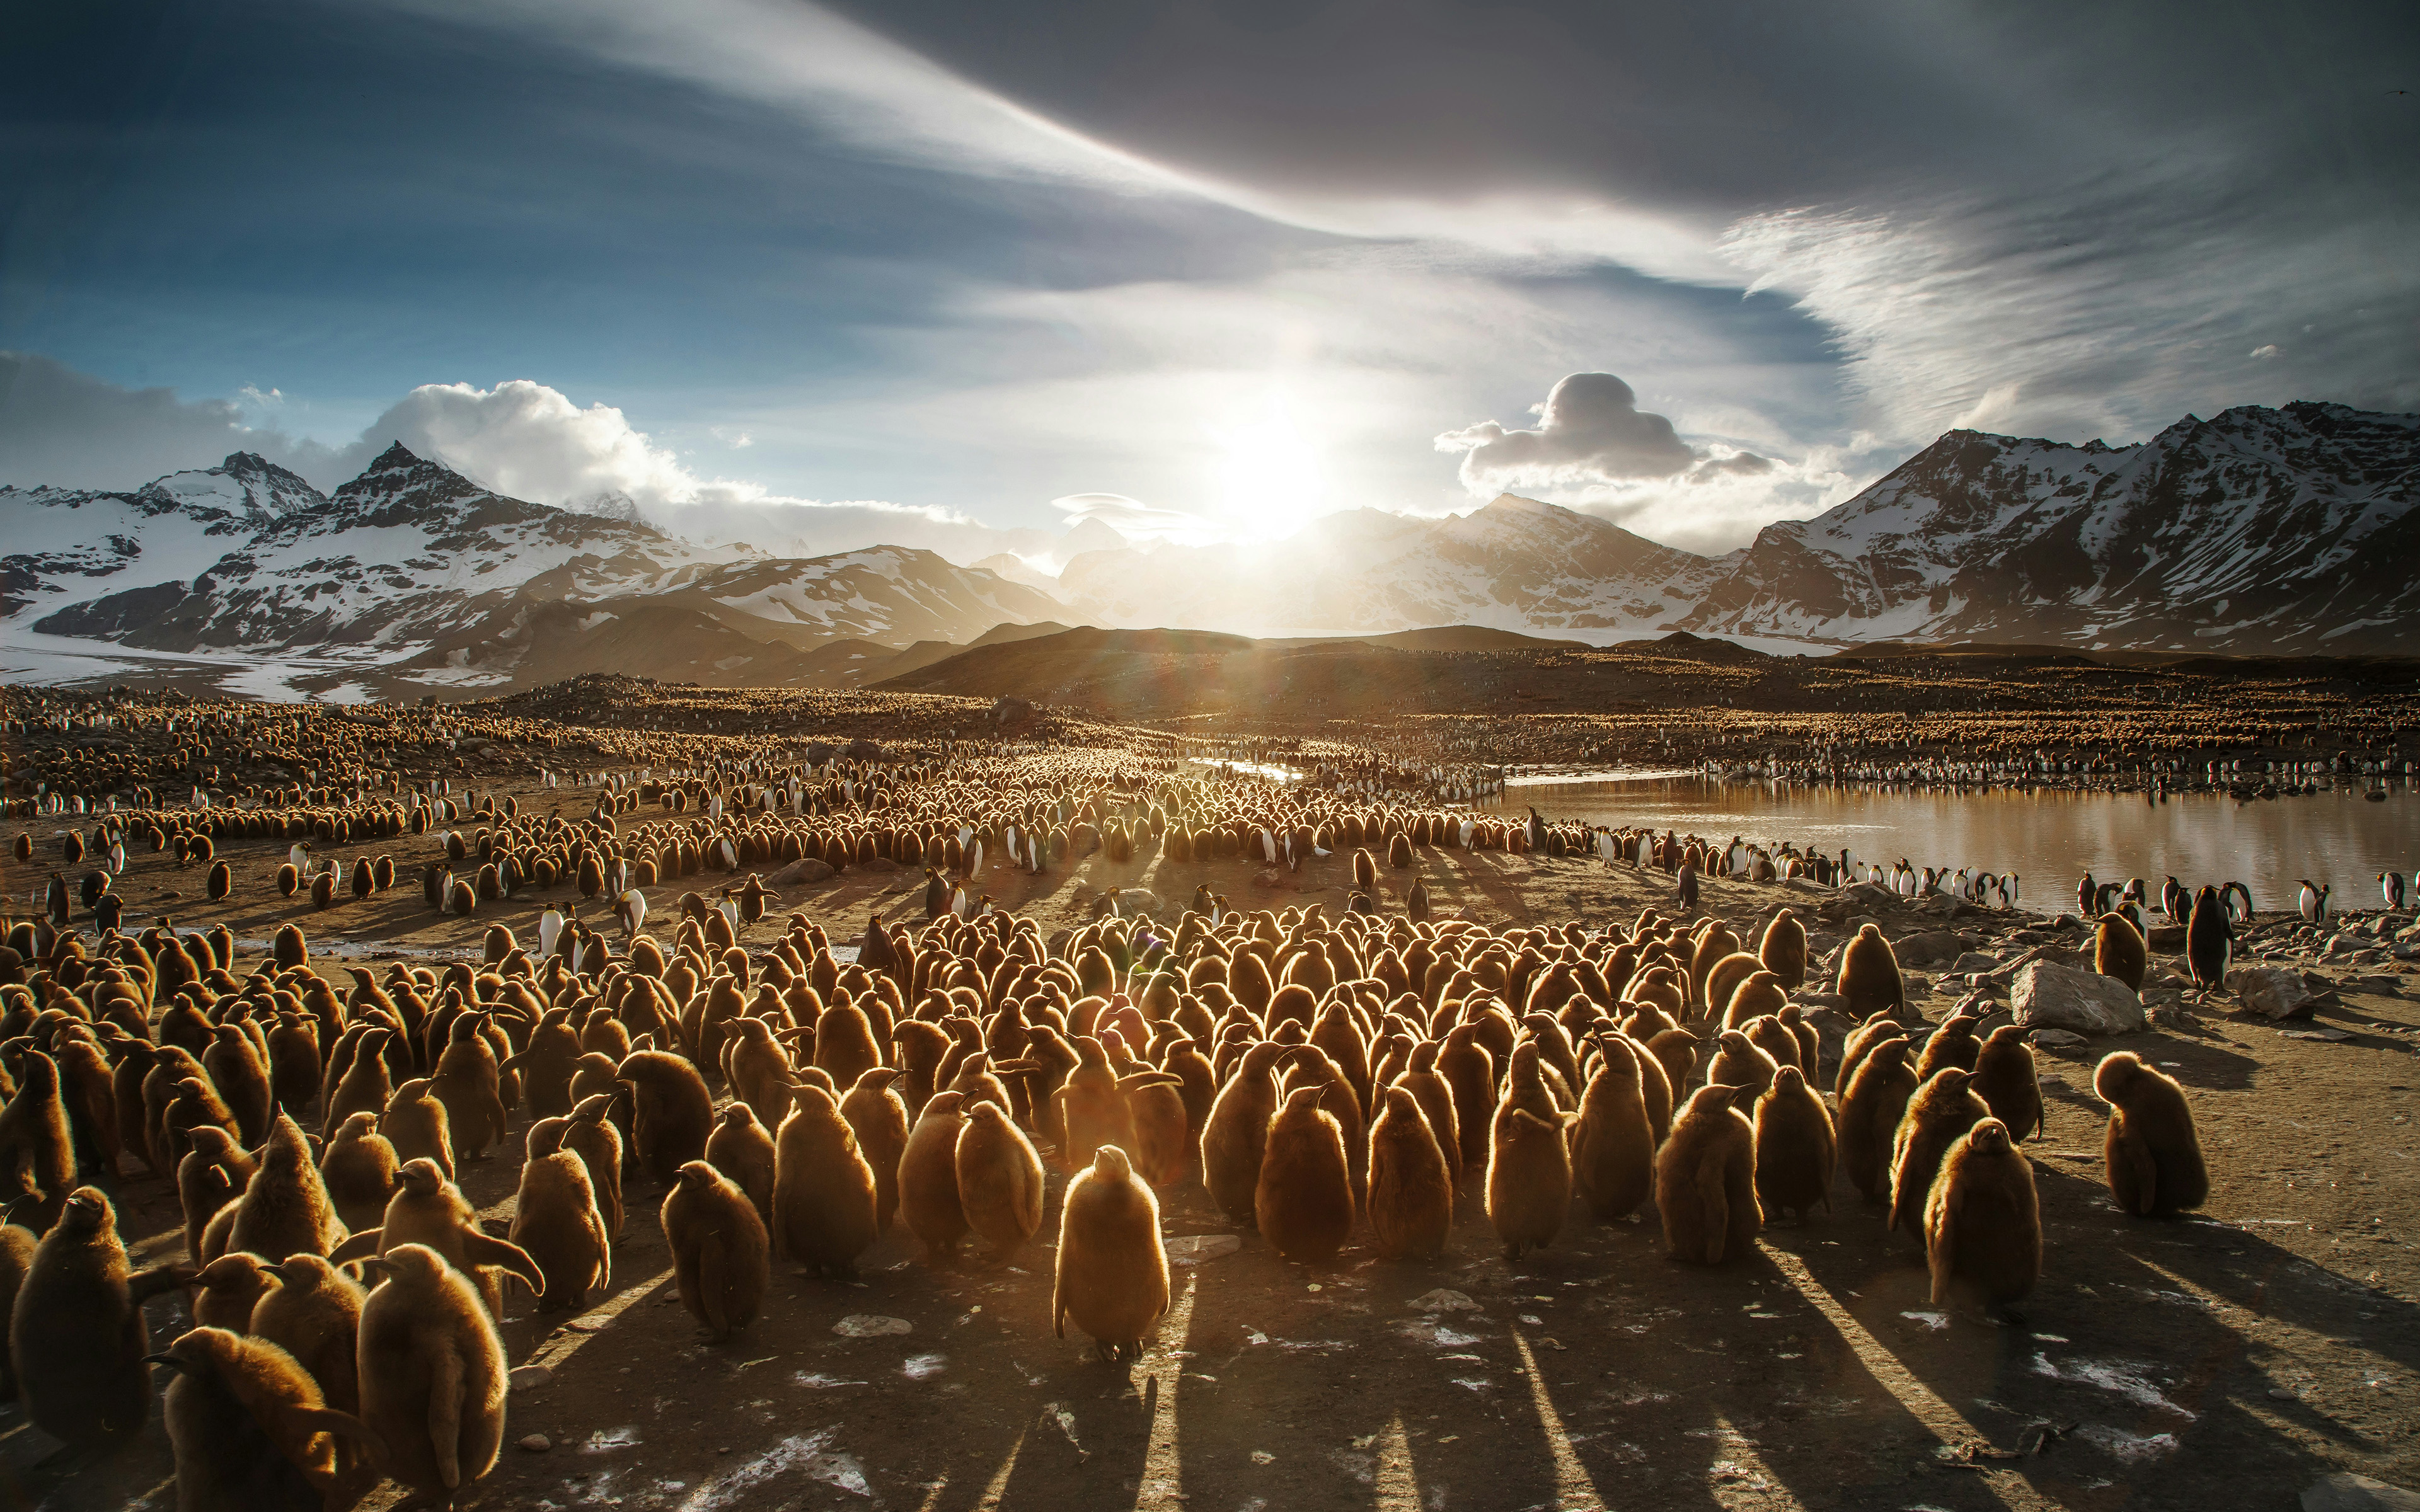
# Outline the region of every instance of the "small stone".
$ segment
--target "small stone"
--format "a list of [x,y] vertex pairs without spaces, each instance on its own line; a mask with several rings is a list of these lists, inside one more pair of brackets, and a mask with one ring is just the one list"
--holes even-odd
[[1427,1312],[1477,1311],[1481,1306],[1466,1293],[1449,1288],[1437,1288],[1414,1299],[1410,1304],[1413,1309]]
[[851,1315],[841,1319],[832,1326],[832,1332],[845,1337],[860,1338],[909,1334],[913,1326],[908,1320],[875,1315]]
[[509,1388],[515,1392],[535,1391],[551,1383],[553,1373],[550,1366],[540,1364],[528,1364],[512,1369],[508,1376]]
[[534,1432],[523,1436],[518,1441],[519,1446],[522,1450],[533,1453],[545,1453],[551,1449],[551,1440],[546,1434]]

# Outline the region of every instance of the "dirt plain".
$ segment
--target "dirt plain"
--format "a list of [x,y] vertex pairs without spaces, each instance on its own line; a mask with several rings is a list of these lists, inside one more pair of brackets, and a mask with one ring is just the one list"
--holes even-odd
[[[547,1365],[551,1381],[513,1393],[504,1459],[461,1504],[495,1508],[1218,1509],[1836,1508],[2288,1508],[2316,1477],[2339,1469],[2420,1485],[2420,1002],[2401,991],[2350,995],[2285,1027],[2210,1009],[2200,1023],[2042,1053],[2050,1130],[2031,1147],[2043,1203],[2047,1269],[2017,1328],[1991,1328],[1930,1307],[1920,1253],[1839,1181],[1833,1213],[1767,1228],[1756,1257],[1713,1272],[1668,1261],[1654,1220],[1600,1225],[1577,1206],[1554,1247],[1509,1267],[1481,1209],[1481,1174],[1465,1174],[1452,1253],[1437,1264],[1379,1262],[1357,1242],[1326,1269],[1281,1263],[1249,1232],[1235,1251],[1176,1268],[1176,1303],[1139,1365],[1110,1367],[1048,1328],[1059,1173],[1042,1234],[1018,1257],[935,1271],[895,1227],[846,1285],[804,1279],[779,1262],[765,1315],[725,1347],[708,1346],[673,1298],[655,1192],[634,1178],[610,1292],[568,1326],[513,1290],[504,1333],[512,1363]],[[283,846],[235,842],[236,895],[223,907],[200,903],[201,875],[145,853],[119,881],[131,929],[170,913],[183,929],[226,922],[243,944],[239,975],[288,918],[310,932],[317,965],[466,953],[499,918],[525,933],[571,889],[519,896],[467,921],[430,915],[412,887],[318,914],[268,886]],[[2170,1070],[2193,1093],[2214,1184],[2204,1213],[2179,1223],[2129,1221],[2106,1198],[2092,1062],[2118,1043]],[[1604,863],[1477,852],[1421,852],[1436,911],[1497,923],[1627,918],[1671,897],[1668,878]],[[1049,931],[1084,919],[1104,889],[1144,886],[1180,908],[1202,881],[1242,908],[1346,902],[1350,872],[1340,856],[1263,887],[1242,863],[1161,864],[1156,853],[1113,869],[1098,855],[1048,876],[996,872],[985,888]],[[156,1414],[138,1443],[111,1460],[72,1468],[44,1458],[54,1446],[12,1407],[0,1409],[0,1505],[79,1509],[174,1505],[173,1461]],[[921,919],[921,874],[855,869],[783,900],[842,940],[874,913]],[[138,1265],[180,1248],[174,1190],[145,1176],[118,1191]],[[462,1186],[489,1217],[510,1212],[524,1115],[495,1159],[463,1168]],[[1191,1181],[1161,1196],[1170,1237],[1234,1233]],[[1709,882],[1703,906],[1745,921],[1784,901],[1773,887]],[[187,1326],[180,1298],[151,1305],[155,1341]],[[846,1337],[835,1325],[856,1317],[904,1320],[907,1331]],[[8,894],[24,899],[47,871],[7,861]],[[430,841],[386,845],[409,876]],[[2334,1041],[2285,1038],[2318,1026],[2348,1034]],[[1411,874],[1381,879],[1391,909]],[[1918,1000],[1937,1019],[1952,996]]]

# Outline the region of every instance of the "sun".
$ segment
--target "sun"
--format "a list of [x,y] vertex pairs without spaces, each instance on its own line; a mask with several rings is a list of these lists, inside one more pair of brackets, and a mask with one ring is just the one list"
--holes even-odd
[[1213,430],[1221,454],[1217,501],[1222,517],[1241,536],[1264,539],[1290,534],[1323,508],[1326,493],[1326,460],[1321,448],[1300,422],[1291,394],[1280,387],[1266,391],[1234,425]]

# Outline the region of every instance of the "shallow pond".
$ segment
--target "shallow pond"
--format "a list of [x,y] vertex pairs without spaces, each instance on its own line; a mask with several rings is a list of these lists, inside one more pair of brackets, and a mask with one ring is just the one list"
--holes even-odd
[[1532,804],[1545,816],[1609,825],[1650,825],[1724,841],[1735,834],[1752,842],[1795,844],[1835,855],[1846,846],[1856,861],[2014,872],[2022,879],[2020,906],[2045,913],[2073,908],[2075,885],[2087,870],[2100,881],[2147,877],[2155,901],[2165,874],[2190,885],[2242,880],[2263,911],[2292,908],[2301,878],[2333,887],[2332,908],[2380,906],[2379,872],[2420,870],[2420,795],[2399,784],[2384,802],[2368,802],[2352,791],[2243,803],[2223,795],[2175,795],[2156,804],[2142,795],[1993,792],[1962,794],[1934,790],[1730,782],[1692,776],[1649,774],[1620,780],[1526,781],[1482,806],[1520,812]]

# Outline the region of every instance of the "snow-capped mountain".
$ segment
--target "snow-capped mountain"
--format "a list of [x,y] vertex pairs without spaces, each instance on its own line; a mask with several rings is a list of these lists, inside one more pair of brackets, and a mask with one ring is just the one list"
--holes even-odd
[[1767,527],[1751,546],[1715,559],[1664,547],[1590,516],[1506,494],[1465,517],[1427,518],[1366,510],[1326,516],[1277,544],[1142,547],[1088,520],[1066,543],[1104,542],[1069,559],[1055,585],[1028,556],[962,569],[931,551],[888,546],[808,559],[681,540],[609,499],[565,510],[504,497],[396,445],[330,496],[248,453],[128,492],[0,487],[0,642],[10,676],[91,675],[39,671],[37,652],[232,658],[318,656],[393,679],[488,687],[609,669],[701,683],[845,685],[912,640],[965,645],[997,625],[1058,621],[1274,636],[1357,635],[1459,624],[1603,640],[1672,631],[1838,643],[1906,639],[2228,653],[2420,651],[2420,418],[2306,403],[2187,418],[2137,446],[2075,445],[1954,431],[1824,516]]
[[1699,633],[1792,636],[1841,640],[1968,640],[2171,650],[2345,652],[2420,650],[2420,581],[2406,568],[2420,535],[2420,416],[2374,414],[2328,404],[2296,403],[2280,409],[2238,407],[2206,421],[2190,416],[2137,446],[2074,445],[1952,431],[1855,498],[1811,520],[1771,525],[1680,625]]
[[1070,562],[1060,579],[1062,597],[1106,624],[1221,630],[1234,633],[1374,632],[1461,623],[1520,630],[1647,630],[1692,609],[1731,560],[1710,559],[1654,543],[1593,517],[1506,493],[1466,517],[1422,518],[1364,509],[1325,517],[1276,547],[1164,547],[1083,553]]
[[570,656],[574,640],[652,609],[644,652],[659,675],[721,681],[749,656],[728,641],[797,647],[845,636],[902,644],[923,638],[968,641],[999,623],[1052,619],[1063,608],[1047,595],[921,551],[888,547],[818,559],[775,559],[738,546],[698,548],[631,517],[555,508],[502,496],[397,444],[329,497],[256,457],[240,455],[207,472],[175,474],[132,493],[0,488],[0,628],[170,655],[227,653],[341,654],[352,661],[427,669],[456,684],[565,676],[507,634],[552,604],[582,608],[550,644]]

